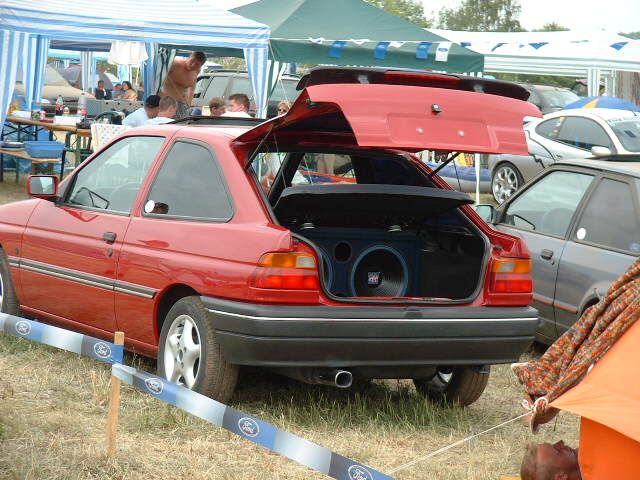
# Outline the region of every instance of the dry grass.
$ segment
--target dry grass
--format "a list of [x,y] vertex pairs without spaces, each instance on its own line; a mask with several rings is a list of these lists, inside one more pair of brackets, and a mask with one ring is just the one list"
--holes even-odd
[[[125,386],[123,393],[116,462],[110,463],[105,458],[105,429],[110,371],[109,367],[75,355],[0,334],[0,479],[24,480],[65,479],[71,480],[144,478],[149,479],[181,478],[196,479],[320,479],[326,477]],[[445,408],[424,402],[406,382],[374,382],[349,391],[301,384],[259,371],[246,372],[241,382],[233,406],[349,457],[386,471],[520,414],[519,400],[522,394],[507,366],[493,367],[488,388],[480,400],[469,408]],[[562,412],[556,424],[546,427],[541,435],[533,437],[519,421],[397,473],[397,479],[481,480],[498,479],[501,475],[517,472],[526,442],[562,438],[570,444],[577,444],[577,418]],[[17,186],[9,178],[0,187],[0,203],[25,198],[23,181]],[[155,370],[154,362],[128,356],[127,362],[148,371]]]

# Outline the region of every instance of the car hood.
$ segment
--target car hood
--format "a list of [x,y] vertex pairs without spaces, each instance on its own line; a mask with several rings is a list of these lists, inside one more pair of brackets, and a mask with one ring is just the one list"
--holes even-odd
[[277,144],[283,142],[301,144],[349,144],[364,147],[395,148],[408,151],[437,150],[469,152],[527,154],[528,150],[522,126],[524,116],[540,117],[539,109],[528,102],[498,95],[451,89],[404,85],[372,84],[324,84],[309,86],[304,89],[288,113],[259,125],[238,137],[234,143]]

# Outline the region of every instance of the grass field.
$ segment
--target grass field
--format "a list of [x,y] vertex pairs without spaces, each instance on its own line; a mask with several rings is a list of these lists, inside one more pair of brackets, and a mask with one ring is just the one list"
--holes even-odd
[[[125,386],[120,419],[117,457],[113,463],[105,459],[105,429],[110,371],[108,366],[68,353],[0,334],[0,479],[30,480],[59,479],[157,479],[174,478],[197,479],[320,479],[326,477]],[[307,385],[256,370],[244,372],[233,406],[349,457],[385,471],[521,414],[519,402],[523,392],[506,366],[493,367],[488,387],[478,402],[467,408],[448,408],[428,403],[417,394],[408,381],[370,382],[346,391],[328,387]],[[576,446],[578,419],[562,412],[556,423],[543,427],[543,433],[532,437],[524,425],[518,421],[397,473],[397,479],[485,480],[516,473],[526,442],[561,439]],[[0,203],[24,198],[24,185],[0,184]],[[155,371],[155,362],[129,355],[125,362],[148,371]]]

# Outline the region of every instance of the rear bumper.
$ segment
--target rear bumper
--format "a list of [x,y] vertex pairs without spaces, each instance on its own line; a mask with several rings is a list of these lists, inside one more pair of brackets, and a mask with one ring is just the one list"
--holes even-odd
[[276,367],[341,367],[374,366],[403,367],[437,365],[482,365],[514,362],[533,341],[538,322],[537,311],[531,307],[406,307],[350,306],[290,306],[250,304],[207,297],[200,297],[212,318],[219,342],[228,361],[237,364]]

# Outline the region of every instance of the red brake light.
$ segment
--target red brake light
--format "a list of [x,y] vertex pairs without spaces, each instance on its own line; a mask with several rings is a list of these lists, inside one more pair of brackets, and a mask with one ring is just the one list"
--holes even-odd
[[266,289],[305,290],[316,290],[320,289],[317,264],[315,256],[311,253],[295,252],[270,252],[263,255],[259,260],[258,265],[251,278],[250,282],[252,287]]
[[460,79],[454,76],[439,74],[416,72],[389,71],[384,74],[384,78],[386,83],[402,85],[417,86],[442,87],[449,88],[460,83]]
[[530,259],[509,258],[498,258],[493,260],[491,265],[490,286],[491,293],[532,293],[533,289],[533,282],[531,274],[532,268],[532,264]]

